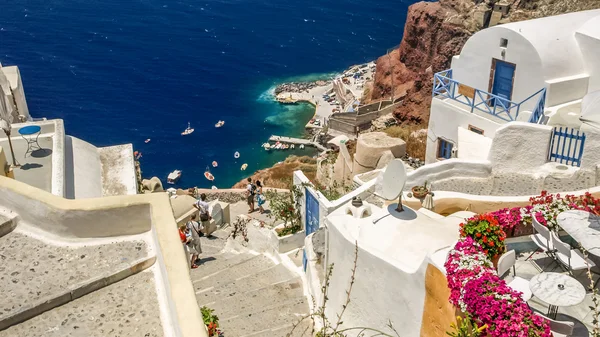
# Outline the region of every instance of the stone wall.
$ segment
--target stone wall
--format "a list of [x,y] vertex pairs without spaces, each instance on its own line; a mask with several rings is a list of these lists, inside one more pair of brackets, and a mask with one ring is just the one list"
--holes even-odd
[[425,300],[420,337],[434,337],[445,336],[452,323],[456,323],[456,310],[449,302],[450,293],[445,275],[437,268],[429,263],[426,270],[425,283]]

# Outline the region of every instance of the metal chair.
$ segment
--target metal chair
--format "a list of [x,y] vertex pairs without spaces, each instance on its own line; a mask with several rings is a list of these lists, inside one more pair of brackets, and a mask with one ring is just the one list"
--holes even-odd
[[568,337],[572,335],[574,330],[575,323],[568,321],[560,321],[554,320],[543,315],[538,313],[534,313],[541,317],[549,323],[550,329],[554,337]]
[[596,266],[594,262],[587,258],[583,256],[582,252],[576,249],[572,249],[568,244],[561,241],[557,234],[551,232],[552,243],[553,247],[557,250],[555,255],[557,259],[563,266],[567,267],[570,274],[574,271],[587,270],[588,266],[592,267]]
[[529,236],[532,241],[538,246],[538,250],[531,253],[525,260],[529,260],[536,252],[540,250],[550,257],[554,258],[553,254],[554,252],[554,248],[552,244],[550,234],[550,230],[546,227],[539,223],[534,215],[532,218],[532,225],[537,233]]
[[530,289],[529,285],[529,281],[523,278],[516,276],[516,270],[515,266],[516,260],[516,254],[514,249],[503,254],[500,258],[498,262],[497,272],[499,277],[501,277],[505,274],[510,271],[512,266],[514,279],[506,285],[510,287],[514,290],[521,293],[521,298],[526,302],[531,299],[533,295]]

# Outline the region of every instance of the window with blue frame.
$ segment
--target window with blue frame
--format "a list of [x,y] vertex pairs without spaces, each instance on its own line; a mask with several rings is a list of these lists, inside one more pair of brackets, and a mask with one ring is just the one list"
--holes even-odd
[[450,159],[452,155],[453,143],[450,142],[441,138],[438,138],[438,158],[443,159]]

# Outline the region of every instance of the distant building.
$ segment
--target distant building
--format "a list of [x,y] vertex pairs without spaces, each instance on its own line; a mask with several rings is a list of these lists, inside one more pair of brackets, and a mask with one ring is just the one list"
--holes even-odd
[[[427,146],[426,163],[455,157],[466,159],[485,159],[497,129],[507,122],[518,121],[565,127],[577,130],[582,126],[579,119],[582,98],[589,93],[600,90],[600,10],[592,10],[533,20],[506,24],[482,30],[471,37],[464,46],[460,55],[454,56],[451,69],[435,74]],[[472,131],[466,133],[459,130]]]

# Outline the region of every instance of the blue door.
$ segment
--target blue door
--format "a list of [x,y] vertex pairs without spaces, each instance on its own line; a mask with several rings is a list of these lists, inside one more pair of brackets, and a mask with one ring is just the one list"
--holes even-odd
[[[305,205],[306,209],[305,230],[306,236],[310,235],[319,229],[319,204],[317,199],[305,188],[305,196],[306,194]],[[304,249],[303,254],[303,270],[306,271],[307,263],[307,259],[306,252]]]
[[[515,70],[515,65],[510,63],[504,62],[499,60],[495,60],[495,67],[493,79],[493,84],[491,93],[500,97],[504,98],[509,101],[512,99],[513,81]],[[493,100],[495,106],[496,100]]]

